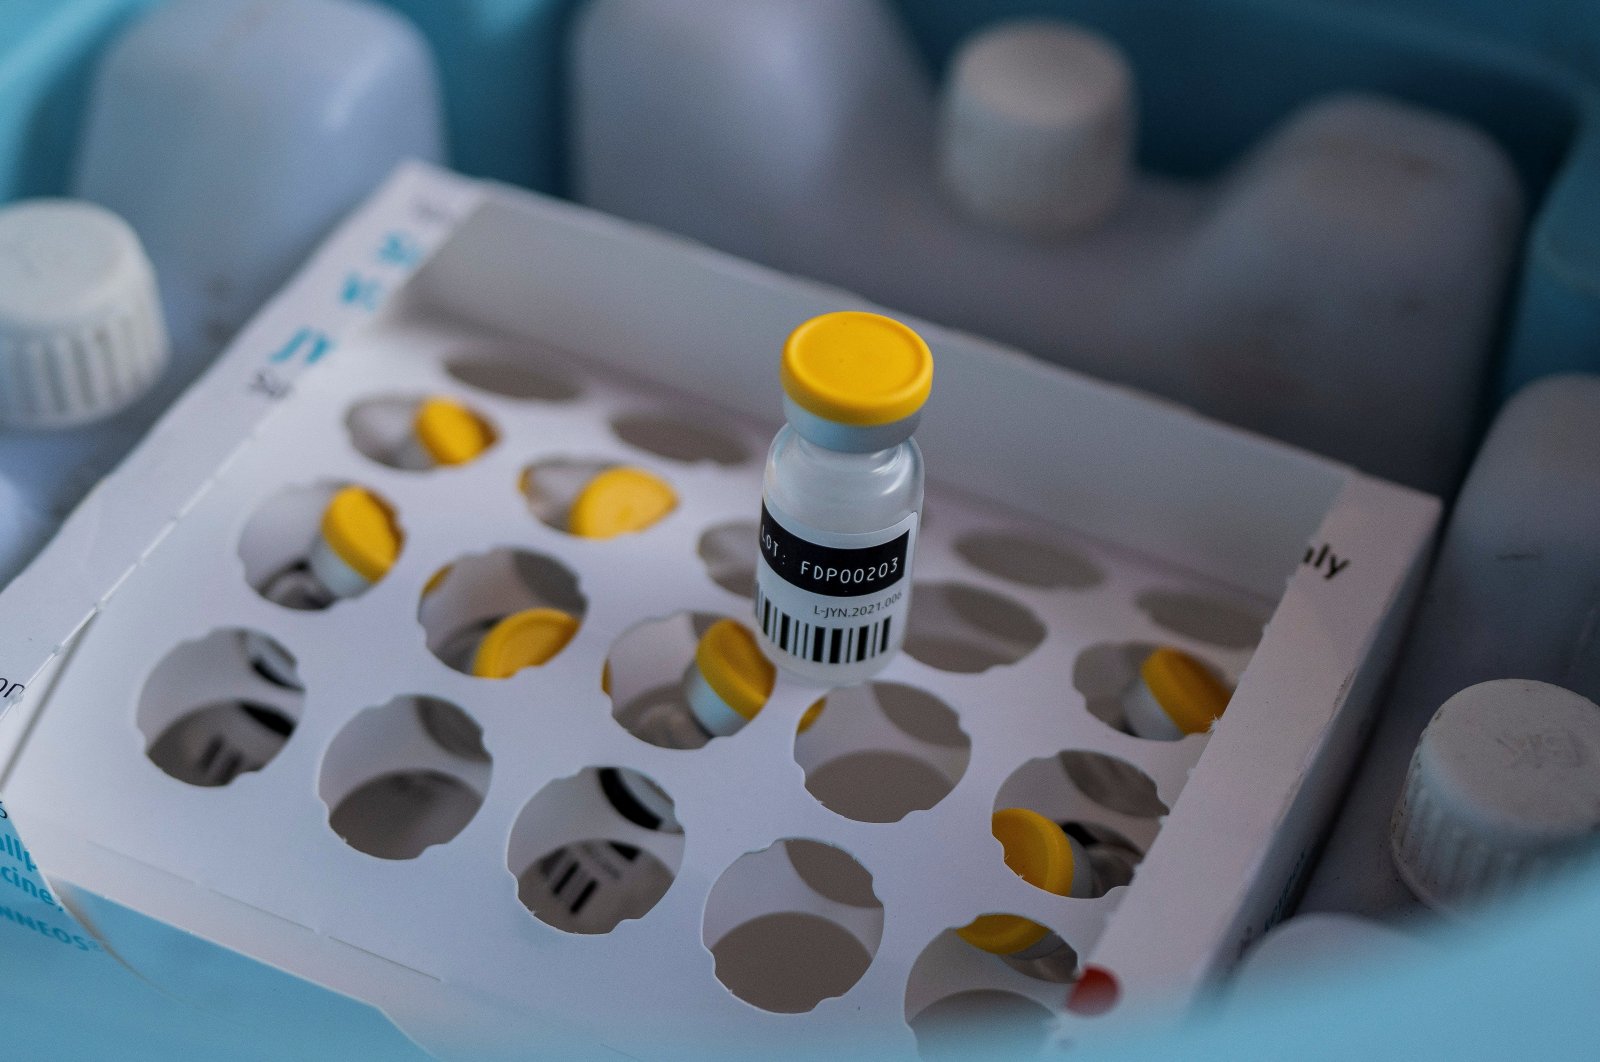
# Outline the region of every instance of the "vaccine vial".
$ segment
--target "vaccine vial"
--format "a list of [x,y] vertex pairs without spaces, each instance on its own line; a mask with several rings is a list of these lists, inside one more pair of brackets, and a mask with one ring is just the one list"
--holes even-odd
[[670,484],[646,470],[625,466],[607,468],[590,479],[572,500],[568,513],[568,530],[578,537],[604,539],[645,530],[666,517],[677,507],[677,496]]
[[505,679],[528,667],[542,666],[560,652],[577,632],[580,625],[578,618],[560,609],[540,606],[520,610],[507,615],[479,620],[455,632],[438,650],[439,657],[451,667],[478,678]]
[[[745,626],[728,618],[713,623],[699,639],[694,659],[686,668],[677,697],[648,700],[641,712],[621,721],[632,733],[660,747],[682,749],[703,748],[712,738],[737,733],[764,708],[776,683],[776,667],[763,656],[755,638]],[[656,861],[640,858],[640,848],[617,841],[589,841],[557,848],[536,865],[558,910],[549,913],[560,926],[574,932],[599,933],[610,931],[621,919],[639,917],[654,904],[671,880]],[[609,767],[597,772],[602,796],[619,815],[642,829],[664,833],[683,833],[670,797],[649,778],[629,768]],[[820,699],[807,710],[799,725],[802,731],[814,721],[825,703]],[[602,672],[602,687],[609,691],[609,672]]]
[[849,310],[816,317],[797,328],[785,344],[780,367],[787,423],[774,438],[765,467],[756,584],[755,615],[762,647],[777,666],[810,684],[844,686],[864,681],[884,668],[905,639],[911,587],[910,573],[924,492],[923,461],[912,435],[931,389],[934,362],[926,343],[905,324],[877,314]]
[[[1068,835],[1059,824],[1026,808],[1008,808],[994,813],[992,820],[993,835],[1001,842],[1007,867],[1028,883],[1056,895],[1084,898],[1096,895],[1096,877],[1091,860],[1077,840]],[[1046,980],[1065,982],[1074,978],[1079,961],[1075,952],[1061,937],[1041,924],[1017,915],[991,914],[981,916],[956,932],[968,944],[999,957],[1023,973]]]
[[399,468],[418,471],[465,464],[480,456],[495,441],[491,429],[468,408],[448,398],[433,395],[419,402],[412,414],[410,428],[400,439],[388,457],[390,463]]
[[[771,695],[776,679],[776,668],[763,654],[757,640],[744,625],[726,618],[713,623],[698,640],[695,657],[684,673],[677,697],[647,700],[638,711],[620,720],[631,733],[659,747],[691,750],[705,746],[712,738],[735,734],[760,712]],[[649,778],[626,768],[606,768],[600,772],[600,784],[610,804],[624,817],[646,829],[680,832],[671,801]],[[825,701],[819,698],[802,717],[798,729],[803,733],[822,711]]]
[[597,464],[593,462],[556,460],[539,464],[523,473],[521,488],[535,515],[546,523],[580,538],[605,539],[646,531],[675,511],[679,499],[670,483],[650,471],[632,466]]
[[1143,661],[1138,675],[1122,698],[1125,722],[1130,733],[1145,739],[1175,741],[1193,733],[1205,733],[1224,712],[1230,698],[1229,690],[1204,663],[1189,654],[1175,648],[1164,646],[1152,651]]
[[290,608],[305,610],[324,609],[336,601],[358,596],[384,576],[398,558],[402,536],[392,510],[372,492],[354,485],[341,488],[330,500],[321,517],[317,533],[305,554],[269,576],[259,590],[267,599]]

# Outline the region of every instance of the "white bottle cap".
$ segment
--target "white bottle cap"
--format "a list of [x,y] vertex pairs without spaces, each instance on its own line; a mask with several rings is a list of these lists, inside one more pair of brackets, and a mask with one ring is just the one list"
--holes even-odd
[[1509,679],[1484,682],[1460,691],[1444,703],[1421,735],[1392,824],[1392,850],[1400,876],[1423,903],[1450,911],[1501,894],[1526,881],[1547,874],[1582,854],[1583,845],[1600,837],[1600,705],[1567,690],[1538,681]]
[[114,213],[82,201],[42,199],[21,202],[0,211],[0,425],[23,428],[69,427],[101,419],[125,407],[147,392],[168,363],[168,346],[152,268],[133,230]]
[[1101,219],[1117,204],[1130,178],[1134,130],[1131,71],[1117,46],[1102,37],[1052,21],[1025,21],[1006,24],[973,37],[957,56],[943,97],[940,169],[946,188],[969,210],[992,223],[1037,237],[1088,227]]

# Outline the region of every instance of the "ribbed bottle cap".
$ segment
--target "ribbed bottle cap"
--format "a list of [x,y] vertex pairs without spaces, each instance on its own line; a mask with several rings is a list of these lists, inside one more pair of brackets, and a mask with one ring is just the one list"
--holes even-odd
[[21,428],[69,427],[98,420],[126,407],[148,391],[168,363],[168,344],[152,268],[133,230],[117,216],[94,204],[72,200],[39,199],[17,203],[0,211],[0,424]]
[[1133,81],[1128,65],[1115,45],[1101,37],[1054,21],[1022,21],[1002,25],[973,37],[956,57],[943,100],[940,169],[946,188],[967,208],[988,222],[1035,236],[1066,232],[1096,223],[1118,203],[1129,180],[1133,151]]
[[1399,874],[1419,899],[1436,908],[1451,910],[1494,897],[1573,860],[1600,835],[1600,706],[1563,688],[1531,680],[1506,679],[1481,683],[1460,691],[1441,706],[1420,738],[1392,824],[1392,851]]

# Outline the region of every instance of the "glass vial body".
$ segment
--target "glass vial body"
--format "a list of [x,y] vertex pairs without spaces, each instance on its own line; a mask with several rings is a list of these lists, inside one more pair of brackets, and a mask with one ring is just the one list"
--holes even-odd
[[911,437],[932,387],[933,359],[925,342],[905,324],[877,314],[849,310],[810,319],[792,333],[784,347],[780,369],[787,425],[774,437],[764,473],[756,577],[755,622],[762,649],[776,665],[810,685],[842,686],[859,683],[883,670],[905,639],[911,594],[911,570],[924,491],[923,457]]
[[[911,438],[885,449],[862,453],[841,452],[816,444],[788,425],[778,431],[769,452],[763,479],[763,508],[757,584],[757,625],[764,651],[785,670],[809,683],[838,687],[866,681],[885,667],[904,642],[911,593],[910,570],[924,493],[922,452]],[[807,586],[775,586],[789,570]]]

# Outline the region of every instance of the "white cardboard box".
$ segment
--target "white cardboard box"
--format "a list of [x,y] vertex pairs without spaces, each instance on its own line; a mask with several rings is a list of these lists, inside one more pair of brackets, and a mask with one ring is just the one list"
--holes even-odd
[[[1,598],[0,675],[30,677],[2,732],[0,790],[59,895],[136,970],[150,946],[116,937],[106,899],[379,1007],[411,1038],[442,1057],[516,1056],[566,1043],[642,1057],[697,1057],[708,1047],[915,1052],[907,1021],[951,994],[988,989],[1036,1000],[1048,1013],[1047,1036],[1079,1040],[1095,1021],[1065,1010],[1068,986],[1035,980],[963,945],[947,930],[989,910],[1022,914],[1050,925],[1120,986],[1117,1014],[1187,1003],[1287,906],[1349,768],[1420,579],[1438,508],[1435,500],[975,339],[914,321],[936,353],[935,393],[918,434],[930,472],[929,512],[916,566],[920,613],[1015,663],[952,672],[932,633],[881,676],[942,698],[967,739],[965,757],[890,728],[828,724],[836,742],[888,743],[950,775],[943,800],[891,823],[857,821],[820,803],[793,727],[814,694],[784,680],[759,718],[739,734],[690,753],[647,746],[615,723],[597,677],[608,651],[643,620],[683,611],[740,616],[749,604],[708,577],[699,557],[705,529],[755,518],[762,447],[778,420],[777,349],[796,323],[861,300],[563,203],[413,165],[401,171],[330,241]],[[307,691],[293,735],[267,767],[212,790],[183,784],[142,756],[158,662],[174,647],[234,626],[268,633],[295,654]],[[346,844],[328,827],[329,802],[375,771],[413,737],[338,739],[351,721],[403,693],[444,697],[479,722],[493,763],[465,783],[483,802],[458,836],[409,860],[378,859]],[[578,638],[551,664],[495,684],[451,672],[427,651],[417,618],[423,585],[443,564],[510,547],[550,557],[576,576],[587,606]],[[290,613],[252,592],[238,551],[250,521],[283,487],[361,481],[396,505],[407,537],[399,563],[371,592],[321,613]],[[729,926],[811,902],[873,954],[854,987],[802,1014],[773,1013],[739,999],[718,980],[713,952]],[[1157,639],[1199,652],[1238,687],[1216,731],[1171,743],[1140,741],[1085,711],[1080,653]],[[626,840],[676,868],[672,886],[649,913],[600,936],[562,933],[518,903],[519,864],[587,835]],[[516,485],[528,464],[563,455],[627,461],[660,471],[679,489],[679,511],[635,539],[581,542],[534,519]],[[1009,875],[987,830],[988,812],[1011,802],[1113,828],[1144,852],[1134,884],[1089,901],[1051,897]],[[461,395],[498,428],[500,442],[473,467],[420,474],[384,468],[348,445],[347,416],[359,401],[442,392]],[[678,840],[628,833],[568,801],[580,784],[545,787],[598,764],[638,767],[666,786],[686,828]],[[796,836],[841,847],[871,872],[882,915],[810,897],[743,856]],[[1136,765],[1171,811],[1162,820],[1089,805],[1055,765],[1068,748]],[[483,344],[578,382],[572,401],[524,401],[466,386],[443,363]],[[734,463],[673,461],[610,426],[640,409],[718,432],[744,452]],[[1046,542],[1092,574],[1044,586],[1021,583],[971,545],[989,530]],[[934,585],[957,584],[1038,626],[989,631]],[[1251,612],[1270,617],[1255,646],[1237,630]]]

